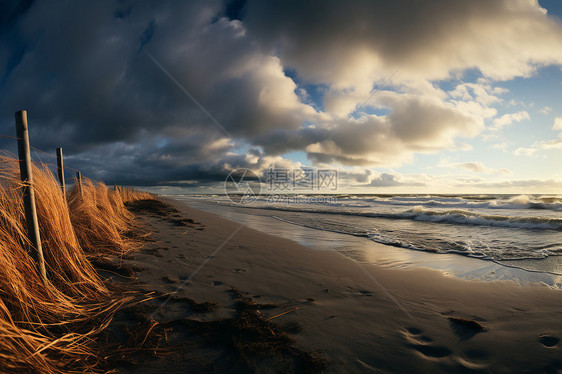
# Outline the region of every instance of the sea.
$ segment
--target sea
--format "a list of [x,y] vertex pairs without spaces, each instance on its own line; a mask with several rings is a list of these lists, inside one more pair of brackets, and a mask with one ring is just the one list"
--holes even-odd
[[[463,256],[531,272],[548,274],[558,277],[562,276],[562,195],[509,195],[495,194],[473,195],[411,195],[351,194],[329,195],[266,195],[243,198],[224,195],[176,195],[171,197],[184,201],[196,208],[229,216],[238,220],[243,216],[264,217],[297,227],[338,234],[339,242],[345,242],[345,236],[357,238],[354,242],[369,241],[399,248],[405,251],[430,253],[434,256],[445,255]],[[247,222],[259,222],[256,218]]]

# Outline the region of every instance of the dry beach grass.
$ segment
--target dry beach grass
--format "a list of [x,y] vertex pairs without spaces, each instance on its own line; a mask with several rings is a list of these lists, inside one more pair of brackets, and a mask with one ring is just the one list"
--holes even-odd
[[39,224],[48,277],[48,282],[42,282],[30,252],[34,250],[27,238],[18,160],[2,155],[0,163],[0,366],[3,372],[66,373],[95,371],[102,359],[95,339],[109,323],[114,312],[130,299],[102,280],[88,258],[105,254],[122,255],[138,247],[135,240],[125,235],[133,229],[132,216],[124,207],[124,202],[140,197],[129,191],[122,195],[119,191],[109,191],[105,185],[87,180],[83,182],[81,196],[74,187],[65,197],[49,169],[44,165],[34,166],[34,184]]

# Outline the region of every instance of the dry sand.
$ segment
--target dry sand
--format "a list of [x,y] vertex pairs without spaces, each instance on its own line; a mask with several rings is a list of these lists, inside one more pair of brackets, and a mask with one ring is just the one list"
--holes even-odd
[[[511,282],[470,281],[445,277],[440,271],[419,268],[403,270],[387,269],[368,264],[360,264],[336,252],[316,250],[251,229],[213,214],[191,208],[180,202],[162,199],[178,208],[179,212],[162,218],[153,214],[138,214],[139,218],[153,231],[153,240],[128,263],[141,268],[132,284],[146,290],[172,294],[146,306],[149,313],[167,329],[168,345],[182,347],[174,353],[124,370],[128,373],[241,372],[301,372],[312,370],[324,357],[330,364],[319,372],[334,373],[484,372],[489,373],[542,372],[562,373],[562,292],[540,285],[523,287]],[[272,317],[276,327],[266,327],[273,335],[264,337],[263,349],[244,341],[246,330],[240,328],[240,304],[230,287],[239,291],[248,305],[254,302],[261,305],[256,312],[262,322]],[[286,337],[293,339],[294,343],[284,341],[282,349],[271,348]],[[163,300],[168,300],[158,311],[154,311]],[[229,340],[228,334],[238,335]]]

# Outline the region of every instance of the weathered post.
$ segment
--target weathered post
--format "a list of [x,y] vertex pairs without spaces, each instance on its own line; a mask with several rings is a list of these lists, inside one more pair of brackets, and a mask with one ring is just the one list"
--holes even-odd
[[32,170],[32,165],[28,132],[27,115],[26,110],[15,112],[17,139],[18,137],[18,148],[20,171],[21,180],[23,184],[23,195],[26,223],[27,225],[28,237],[32,245],[35,249],[32,254],[41,276],[46,283],[47,280],[45,263],[42,249],[35,200]]
[[57,155],[57,159],[58,177],[61,187],[63,195],[64,198],[65,196],[65,185],[64,172],[63,157],[62,148],[57,148],[56,151]]
[[80,171],[76,171],[76,184],[79,191],[80,197],[82,197],[82,190],[81,175]]

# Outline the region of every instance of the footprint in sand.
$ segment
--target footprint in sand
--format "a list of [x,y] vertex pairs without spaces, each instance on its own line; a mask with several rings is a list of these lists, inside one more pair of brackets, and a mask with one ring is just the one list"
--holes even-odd
[[548,348],[551,348],[557,345],[560,341],[560,339],[556,337],[547,335],[541,335],[539,339],[539,342]]
[[428,343],[433,341],[433,339],[428,336],[424,335],[422,335],[422,330],[419,329],[414,327],[408,327],[406,329],[410,336],[410,339],[419,343],[422,344]]
[[[481,324],[475,320],[456,317],[448,317],[449,324],[452,330],[457,337],[462,341],[468,340],[475,336],[476,334],[488,331],[489,329]],[[479,318],[480,320],[484,319]]]
[[215,281],[211,282],[211,285],[214,286],[218,286],[223,285],[223,282],[219,281]]
[[440,358],[448,356],[452,353],[452,351],[446,347],[441,346],[421,345],[411,345],[409,346],[415,349],[423,355],[432,358]]
[[424,332],[420,329],[415,327],[407,327],[403,334],[408,343],[407,346],[415,350],[424,356],[431,358],[440,358],[448,356],[453,352],[446,347],[430,344],[434,340],[430,337],[422,334]]
[[236,273],[242,273],[247,271],[247,269],[241,268],[238,268],[231,270]]

